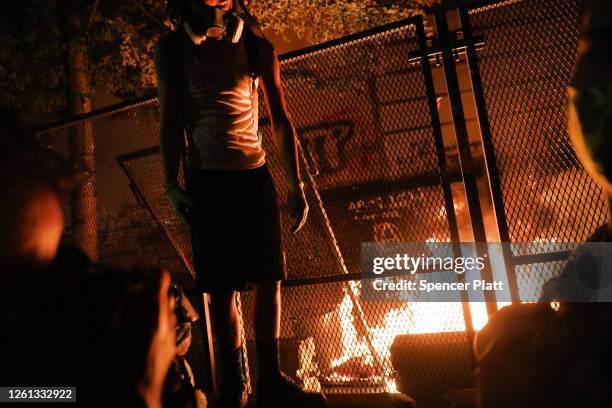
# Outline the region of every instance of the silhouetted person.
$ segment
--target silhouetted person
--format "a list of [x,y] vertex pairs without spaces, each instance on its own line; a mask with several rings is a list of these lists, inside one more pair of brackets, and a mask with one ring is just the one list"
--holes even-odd
[[488,323],[477,333],[474,343],[474,352],[477,364],[476,376],[478,408],[528,408],[527,402],[536,378],[535,361],[538,354],[532,345],[542,329],[548,325],[554,319],[555,311],[547,304],[520,304],[504,307],[492,315]]
[[[569,129],[571,140],[580,161],[591,176],[603,188],[608,200],[609,220],[588,238],[587,242],[612,242],[612,53],[612,5],[609,1],[586,1],[586,11],[584,17],[584,28],[580,43],[575,74],[569,90]],[[571,256],[568,264],[559,278],[548,281],[544,288],[542,298],[578,302],[597,301],[601,295],[599,290],[612,285],[612,275],[605,272],[604,260],[612,255],[608,247],[592,245],[578,248]]]
[[60,156],[40,146],[16,119],[15,110],[0,110],[0,386],[75,386],[79,406],[114,406],[160,408],[163,383],[176,350],[174,304],[168,294],[169,274],[155,268],[136,268],[125,270],[93,264],[83,252],[75,248],[60,244],[64,221],[61,202],[75,180],[69,166]]
[[[235,296],[237,291],[245,290],[251,283],[254,288],[258,376],[257,399],[259,407],[291,406],[307,400],[320,404],[325,400],[321,395],[305,394],[282,373],[279,367],[278,345],[280,314],[280,282],[285,276],[284,256],[281,243],[280,217],[274,185],[268,169],[258,130],[258,83],[262,84],[270,114],[272,130],[288,179],[290,213],[296,220],[292,232],[297,232],[306,220],[308,208],[299,171],[295,134],[285,106],[276,53],[241,3],[229,0],[176,0],[168,2],[178,30],[161,37],[155,48],[155,61],[161,117],[161,151],[164,169],[166,194],[175,212],[191,227],[195,268],[201,290],[210,294],[213,324],[220,347],[224,378],[220,403],[225,407],[243,407],[247,398],[241,350],[241,337]],[[183,155],[186,183],[186,191],[179,186],[178,170]]]
[[609,346],[612,339],[612,301],[606,291],[612,281],[612,269],[608,267],[612,252],[609,244],[612,240],[612,3],[606,0],[585,1],[584,28],[580,43],[575,74],[569,90],[569,129],[571,140],[580,161],[591,176],[602,188],[607,197],[609,215],[607,223],[601,226],[588,238],[589,242],[607,244],[583,245],[574,251],[560,277],[547,283],[543,291],[543,299],[558,299],[561,303],[556,317],[541,335],[541,340],[536,346],[541,352],[538,361],[538,376],[536,380],[549,397],[544,398],[542,393],[532,392],[531,404],[535,406],[556,407],[563,406],[608,407],[612,405],[612,351]]
[[19,112],[15,109],[2,107],[0,111],[0,280],[0,343],[15,326],[21,321],[23,316],[30,316],[36,312],[34,308],[38,299],[45,291],[47,274],[55,258],[59,246],[63,228],[64,218],[61,205],[61,197],[71,182],[70,176],[59,159],[49,151],[38,146],[20,119]]

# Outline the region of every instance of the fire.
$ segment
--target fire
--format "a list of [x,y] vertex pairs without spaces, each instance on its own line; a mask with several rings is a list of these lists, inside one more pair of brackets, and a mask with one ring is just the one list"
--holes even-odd
[[[408,302],[398,307],[385,311],[385,315],[378,325],[370,326],[360,303],[360,287],[358,282],[348,282],[345,288],[345,295],[335,311],[330,314],[328,323],[338,321],[342,344],[342,351],[339,357],[332,359],[328,364],[331,369],[331,374],[324,376],[328,381],[348,383],[367,380],[367,384],[376,384],[388,392],[397,392],[395,374],[391,360],[391,346],[397,336],[409,334],[425,334],[447,332],[461,332],[466,330],[463,306],[460,302],[435,303],[431,302]],[[318,377],[320,374],[314,360],[314,340],[311,338],[303,342],[303,349],[300,353],[300,376],[311,389],[320,389],[321,384],[309,377]],[[460,242],[473,242],[473,235],[465,198],[459,191],[454,202],[454,209],[457,216],[459,231]],[[507,288],[508,282],[502,247],[493,243],[488,249],[492,273],[495,279],[503,281]],[[473,329],[478,332],[488,321],[487,307],[483,300],[469,298],[468,303]],[[493,242],[500,241],[493,209],[490,205],[485,208],[483,216],[487,236]],[[377,242],[389,242],[388,232],[392,229],[385,223],[373,232]],[[451,237],[432,235],[426,242],[449,242]],[[442,205],[438,215],[442,220],[446,219],[446,209]],[[401,241],[401,232],[393,230],[393,241]],[[546,235],[541,242],[556,242],[558,238]],[[508,301],[498,301],[498,309],[508,304]],[[381,302],[381,308],[389,307]]]
[[[348,381],[366,376],[372,380],[381,382],[387,392],[397,392],[397,388],[391,358],[390,348],[396,336],[406,334],[415,334],[464,331],[465,327],[461,303],[408,302],[405,306],[392,309],[386,313],[381,325],[367,328],[370,340],[371,350],[365,335],[359,335],[355,325],[355,304],[347,292],[338,308],[341,324],[340,330],[342,338],[343,354],[331,362],[331,366],[334,371],[333,379],[339,381]],[[482,312],[486,317],[486,309],[482,308]]]
[[[381,324],[372,327],[366,326],[367,333],[359,333],[359,322],[355,321],[361,314],[357,304],[360,298],[360,284],[352,281],[345,289],[345,295],[335,311],[330,314],[329,319],[333,313],[339,318],[342,347],[342,354],[330,362],[331,372],[325,379],[332,383],[343,383],[348,384],[354,382],[373,384],[390,393],[398,392],[391,357],[391,347],[397,335],[449,332],[460,332],[466,330],[463,314],[462,304],[457,302],[408,302],[404,305],[387,311]],[[319,367],[315,361],[316,350],[314,338],[308,338],[299,345],[299,367],[297,374],[306,389],[315,391],[321,390]],[[488,320],[485,303],[469,303],[475,330],[479,330]]]
[[[345,295],[335,311],[330,313],[328,323],[337,318],[342,344],[342,354],[330,362],[331,374],[322,377],[332,383],[354,383],[366,381],[368,385],[374,384],[390,393],[398,392],[393,366],[391,360],[391,346],[397,336],[409,334],[423,334],[447,332],[462,332],[466,330],[463,308],[461,302],[407,302],[400,306],[386,311],[384,317],[378,325],[370,326],[360,303],[361,286],[359,282],[348,282],[345,287]],[[302,379],[306,388],[315,390],[321,389],[319,368],[314,361],[314,340],[310,338],[300,344],[300,352],[298,376]],[[478,331],[488,322],[488,316],[485,303],[476,299],[469,299],[469,307],[474,331]],[[497,278],[507,280],[501,247],[493,245],[490,249],[492,271]],[[449,237],[432,236],[425,242],[447,242]],[[487,220],[487,226],[491,227],[491,220]],[[440,216],[446,216],[442,208]]]

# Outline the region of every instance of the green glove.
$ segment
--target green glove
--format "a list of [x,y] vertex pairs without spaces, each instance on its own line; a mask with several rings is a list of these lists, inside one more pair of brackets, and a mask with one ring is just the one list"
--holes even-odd
[[181,188],[175,183],[166,186],[166,195],[173,210],[178,217],[187,225],[191,224],[193,221],[196,208],[196,204],[183,188]]

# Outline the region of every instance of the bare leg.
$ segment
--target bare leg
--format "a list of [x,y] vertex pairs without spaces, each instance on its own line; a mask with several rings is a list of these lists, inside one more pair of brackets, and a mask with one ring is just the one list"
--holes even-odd
[[254,293],[255,297],[254,314],[254,325],[257,340],[268,341],[272,341],[279,338],[280,330],[280,303],[281,297],[280,282],[270,282],[255,285]]
[[240,328],[236,303],[236,292],[219,292],[211,294],[211,313],[212,321],[218,342],[218,349],[221,359],[222,385],[219,403],[220,407],[242,408],[246,406],[248,397],[244,369]]
[[280,368],[279,353],[281,298],[280,281],[255,285],[255,294],[254,321],[256,336],[258,373],[257,380],[258,395],[257,400],[257,407],[288,406],[307,406],[315,408],[325,407],[326,398],[321,394],[305,393],[300,387],[282,373]]
[[275,385],[283,378],[280,368],[279,356],[280,310],[280,282],[267,282],[255,285],[254,294],[255,298],[254,311],[254,322],[257,350],[258,384],[258,388],[261,389],[262,384],[266,384],[268,389],[278,388]]
[[211,317],[217,339],[222,350],[235,350],[241,347],[241,340],[238,313],[236,306],[236,292],[219,292],[210,294],[211,304]]

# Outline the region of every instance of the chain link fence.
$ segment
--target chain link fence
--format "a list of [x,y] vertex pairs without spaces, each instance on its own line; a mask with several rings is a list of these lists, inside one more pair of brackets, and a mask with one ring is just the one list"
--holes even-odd
[[542,286],[547,280],[561,272],[564,262],[553,260],[541,264],[521,265],[520,257],[550,251],[547,242],[568,243],[584,242],[606,219],[606,204],[602,192],[580,165],[570,143],[567,127],[566,89],[572,78],[581,24],[582,0],[525,0],[502,2],[469,11],[469,20],[474,36],[484,36],[485,46],[479,51],[478,61],[490,131],[490,138],[494,149],[502,199],[510,243],[535,243],[531,245],[514,245],[513,254],[520,299],[524,301],[538,300]]

